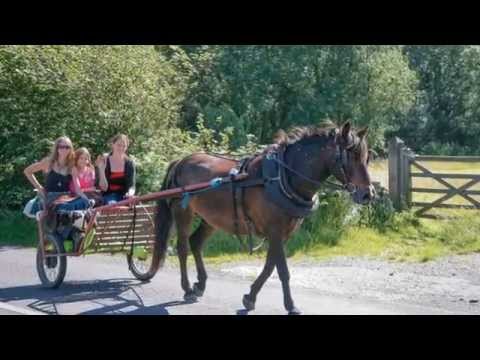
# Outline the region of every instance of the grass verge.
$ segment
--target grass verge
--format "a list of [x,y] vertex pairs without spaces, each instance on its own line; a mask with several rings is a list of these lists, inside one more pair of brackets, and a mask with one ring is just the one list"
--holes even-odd
[[[416,219],[410,214],[400,214],[393,227],[385,230],[362,226],[350,226],[340,231],[322,224],[309,223],[303,226],[287,243],[287,253],[290,258],[295,260],[308,259],[322,260],[340,256],[363,256],[395,261],[418,261],[423,262],[447,255],[472,253],[480,251],[480,218],[476,211],[458,210],[450,212],[451,219],[445,220]],[[20,212],[0,211],[0,245],[36,247],[37,242],[35,221],[26,218]],[[265,256],[265,251],[260,251],[251,256],[243,250],[237,238],[228,235],[222,232],[217,232],[207,243],[205,250],[205,263],[214,265],[229,262],[263,260]],[[175,239],[171,239],[171,244],[175,249]]]

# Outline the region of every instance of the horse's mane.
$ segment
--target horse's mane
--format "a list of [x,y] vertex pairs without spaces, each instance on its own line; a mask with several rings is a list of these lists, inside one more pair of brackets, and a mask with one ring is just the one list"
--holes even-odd
[[[297,126],[290,129],[286,132],[283,130],[279,130],[276,134],[274,138],[274,142],[272,145],[276,147],[279,146],[286,146],[297,143],[300,141],[309,139],[317,136],[321,137],[325,137],[330,135],[332,129],[340,128],[339,126],[333,122],[328,120],[329,121],[325,121],[318,125],[306,126]],[[365,140],[364,140],[359,143],[358,148],[359,153],[361,154],[367,151],[367,144]]]
[[290,145],[302,140],[311,138],[315,136],[325,136],[329,134],[332,129],[339,128],[336,124],[330,121],[326,121],[319,125],[315,126],[299,126],[291,128],[288,132],[281,130],[277,132],[274,138],[274,144],[282,146]]

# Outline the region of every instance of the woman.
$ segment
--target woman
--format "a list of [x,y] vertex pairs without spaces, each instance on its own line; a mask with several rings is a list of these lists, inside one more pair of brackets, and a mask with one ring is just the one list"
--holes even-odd
[[[27,167],[24,171],[24,173],[30,182],[37,190],[39,194],[46,202],[49,205],[60,196],[69,192],[69,185],[71,181],[71,169],[73,164],[74,154],[72,142],[68,137],[60,137],[55,142],[52,148],[50,155],[42,160]],[[41,171],[46,175],[45,186],[43,186],[39,183],[34,174]]]
[[[56,212],[65,211],[80,210],[88,207],[88,203],[76,199],[72,200],[70,193],[70,184],[72,180],[72,169],[74,162],[74,152],[71,140],[64,135],[56,140],[48,157],[27,167],[23,172],[32,185],[37,189],[39,196],[43,198],[48,209],[54,203]],[[43,186],[39,183],[34,174],[41,171],[46,175],[45,186]],[[36,212],[40,209],[38,207],[31,212]]]
[[103,193],[103,199],[105,204],[112,204],[133,196],[135,195],[136,171],[134,162],[127,155],[127,151],[129,144],[129,140],[127,136],[123,134],[118,134],[110,140],[112,152],[107,155],[100,155],[97,159],[96,164],[99,171],[99,186]]

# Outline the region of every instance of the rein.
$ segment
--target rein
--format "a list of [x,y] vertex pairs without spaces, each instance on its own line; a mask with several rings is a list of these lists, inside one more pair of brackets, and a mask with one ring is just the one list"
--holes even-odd
[[338,171],[343,179],[343,184],[339,185],[333,182],[327,180],[320,182],[309,177],[305,175],[294,169],[283,161],[278,158],[278,156],[274,156],[275,152],[271,152],[267,154],[266,158],[274,161],[279,165],[294,174],[306,181],[316,186],[321,186],[325,183],[338,190],[345,190],[351,193],[355,192],[356,188],[348,179],[346,175],[346,168],[348,164],[348,160],[346,152],[354,148],[356,145],[355,143],[347,148],[341,149],[337,143],[336,145],[336,149],[335,170]]

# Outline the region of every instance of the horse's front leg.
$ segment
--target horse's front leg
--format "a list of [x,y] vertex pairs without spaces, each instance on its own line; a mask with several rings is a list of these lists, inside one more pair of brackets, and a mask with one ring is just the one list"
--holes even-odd
[[266,262],[262,271],[260,274],[251,286],[251,289],[249,294],[244,295],[243,300],[243,304],[246,309],[250,311],[255,309],[255,304],[257,296],[266,281],[271,275],[274,269],[276,264],[277,250],[277,246],[274,245],[275,241],[270,240],[267,255]]
[[278,255],[276,264],[279,277],[282,285],[284,300],[284,305],[290,316],[291,315],[300,315],[301,311],[295,307],[291,294],[289,281],[290,279],[290,275],[283,245],[282,243],[278,250],[279,255]]

